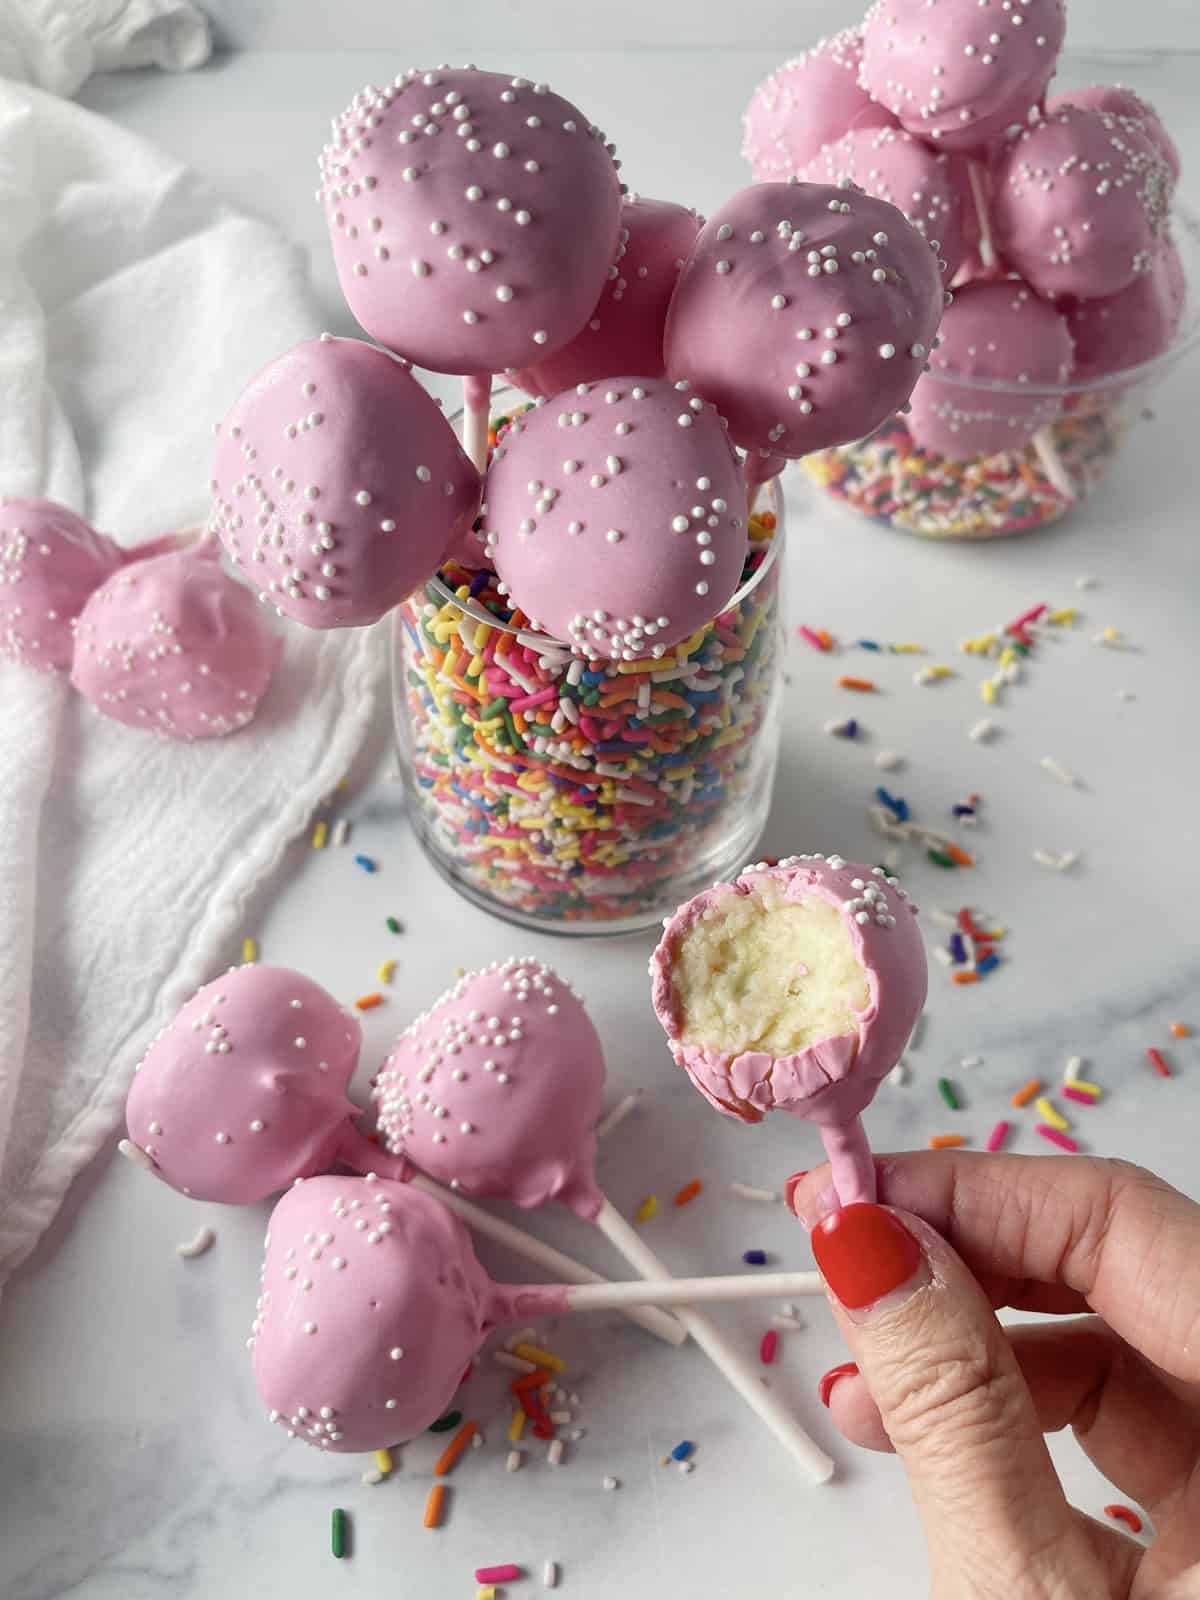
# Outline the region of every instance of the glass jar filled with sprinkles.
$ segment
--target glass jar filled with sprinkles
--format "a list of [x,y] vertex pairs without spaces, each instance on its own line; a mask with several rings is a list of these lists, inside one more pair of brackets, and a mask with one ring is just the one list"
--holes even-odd
[[693,893],[740,865],[753,850],[766,820],[778,748],[781,665],[780,604],[783,503],[774,480],[749,522],[749,545],[741,582],[724,610],[682,642],[639,660],[590,660],[563,642],[535,629],[501,592],[495,573],[448,566],[396,612],[393,631],[393,701],[401,762],[414,828],[433,863],[470,900],[510,920],[538,929],[582,934],[625,933],[651,925]]

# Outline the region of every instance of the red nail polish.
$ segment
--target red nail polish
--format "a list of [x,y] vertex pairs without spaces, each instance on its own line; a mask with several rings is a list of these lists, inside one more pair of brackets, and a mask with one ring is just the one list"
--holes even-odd
[[859,1368],[856,1362],[845,1362],[830,1369],[822,1375],[819,1381],[819,1395],[822,1405],[829,1409],[831,1394],[834,1386],[841,1377],[859,1374]]
[[786,1181],[784,1187],[784,1200],[789,1210],[796,1214],[793,1199],[795,1189],[807,1174],[808,1168],[792,1174]]
[[864,1309],[898,1288],[914,1276],[923,1258],[916,1240],[895,1216],[875,1204],[856,1203],[827,1215],[812,1232],[812,1250],[824,1279],[843,1306],[849,1309]]

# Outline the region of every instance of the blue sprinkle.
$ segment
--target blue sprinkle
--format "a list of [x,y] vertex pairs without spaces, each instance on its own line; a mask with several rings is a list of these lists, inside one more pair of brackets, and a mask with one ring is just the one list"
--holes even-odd
[[951,935],[949,942],[949,949],[955,964],[964,964],[966,960],[966,950],[964,941],[961,933],[956,932]]
[[901,798],[892,796],[886,789],[881,786],[875,790],[876,797],[881,803],[894,813],[898,821],[903,822],[907,821],[910,814],[907,802]]
[[481,591],[486,587],[489,580],[489,573],[485,570],[480,570],[472,580],[469,589],[469,594],[472,599],[476,598]]
[[746,1265],[763,1266],[767,1264],[767,1255],[765,1251],[761,1249],[753,1249],[743,1252],[743,1260]]
[[955,804],[952,809],[952,814],[957,817],[976,815],[976,807],[965,804]]
[[857,641],[859,647],[872,651],[880,651],[882,648],[880,644],[872,640],[865,639],[861,639]]
[[982,959],[977,962],[976,967],[977,974],[984,975],[992,970],[1000,964],[999,958],[993,953],[989,953]]
[[856,738],[858,731],[858,724],[856,720],[852,718],[847,720],[843,727],[843,736],[847,738]]
[[355,863],[361,867],[366,873],[375,873],[377,869],[377,863],[370,857],[363,855],[357,855],[353,858]]
[[677,1461],[684,1461],[693,1453],[695,1446],[693,1441],[685,1439],[676,1445],[670,1452],[671,1459]]

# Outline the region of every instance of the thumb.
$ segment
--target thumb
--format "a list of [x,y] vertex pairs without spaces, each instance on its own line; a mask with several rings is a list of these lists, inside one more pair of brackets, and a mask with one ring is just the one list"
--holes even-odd
[[842,1329],[907,1474],[929,1545],[934,1595],[963,1600],[994,1596],[1109,1593],[1105,1574],[1070,1511],[1046,1449],[1032,1400],[1015,1356],[981,1289],[951,1247],[915,1216],[870,1204],[856,1204],[830,1213],[812,1230],[812,1248]]

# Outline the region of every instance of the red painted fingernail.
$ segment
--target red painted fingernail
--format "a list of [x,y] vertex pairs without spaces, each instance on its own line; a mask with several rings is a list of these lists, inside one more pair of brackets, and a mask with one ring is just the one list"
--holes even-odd
[[822,1405],[828,1408],[830,1404],[830,1397],[834,1386],[838,1380],[846,1376],[858,1375],[860,1370],[856,1362],[845,1362],[830,1369],[822,1375],[819,1381],[819,1395]]
[[922,1261],[922,1253],[914,1237],[893,1214],[874,1204],[857,1203],[828,1214],[812,1231],[812,1249],[823,1277],[842,1305],[851,1310],[863,1309],[896,1290],[913,1278]]
[[794,1192],[799,1183],[807,1176],[808,1168],[792,1174],[786,1181],[784,1187],[785,1205],[796,1215],[795,1207],[793,1202]]

